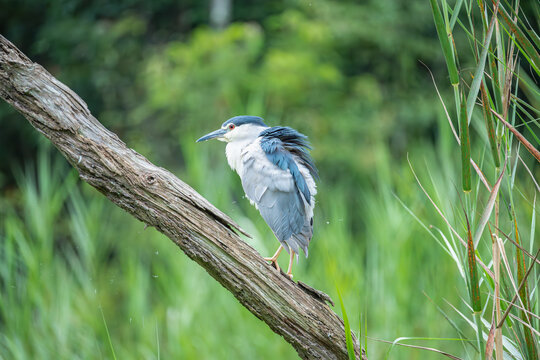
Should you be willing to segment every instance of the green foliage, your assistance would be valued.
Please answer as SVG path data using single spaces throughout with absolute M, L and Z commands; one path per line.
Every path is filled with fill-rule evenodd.
M 454 85 L 454 102 L 461 105 L 461 112 L 455 115 L 460 125 L 463 185 L 465 192 L 465 230 L 462 219 L 448 219 L 450 212 L 437 210 L 447 224 L 448 232 L 439 234 L 445 241 L 441 245 L 454 259 L 470 293 L 470 308 L 475 316 L 472 320 L 451 305 L 456 312 L 471 325 L 476 334 L 477 345 L 474 349 L 480 359 L 491 358 L 494 352 L 497 359 L 509 357 L 520 359 L 538 359 L 538 319 L 534 320 L 528 314 L 538 313 L 538 302 L 530 296 L 528 283 L 537 284 L 539 278 L 536 272 L 530 280 L 525 278 L 526 266 L 534 267 L 533 250 L 539 245 L 535 235 L 537 182 L 533 173 L 537 168 L 540 155 L 528 139 L 515 128 L 525 124 L 531 138 L 537 139 L 536 133 L 529 128 L 528 121 L 540 127 L 533 104 L 537 103 L 538 93 L 519 94 L 517 90 L 521 86 L 520 63 L 528 66 L 533 77 L 538 72 L 535 57 L 538 51 L 523 34 L 527 33 L 533 39 L 539 39 L 518 3 L 478 1 L 459 16 L 459 5 L 451 10 L 446 1 L 442 0 L 443 8 L 454 12 L 452 19 L 461 19 L 461 28 L 467 36 L 475 60 L 471 72 L 472 81 L 468 79 L 468 70 L 460 69 L 461 80 L 458 86 Z M 531 215 L 530 238 L 525 250 L 519 236 L 518 221 L 522 227 Z M 480 90 L 485 129 L 475 125 L 481 120 L 474 114 Z M 467 237 L 467 262 L 458 255 L 461 247 L 455 240 L 447 241 L 447 237 L 458 237 L 463 246 Z M 518 164 L 531 178 L 517 184 Z M 469 125 L 476 126 L 479 133 L 484 136 L 469 139 Z M 476 186 L 471 186 L 471 161 L 475 170 Z M 448 200 L 432 201 L 438 210 Z M 485 154 L 490 147 L 493 163 L 486 161 Z M 451 37 L 455 36 L 446 17 L 446 27 Z M 473 24 L 477 17 L 483 24 L 481 30 Z M 532 261 L 526 265 L 522 251 L 526 252 Z M 499 151 L 504 159 L 504 168 L 500 169 Z M 447 112 L 448 123 L 453 127 L 453 116 Z M 443 49 L 447 46 L 446 39 L 439 38 Z M 488 294 L 488 301 L 482 301 L 481 293 Z M 478 276 L 478 263 L 485 270 Z M 478 151 L 472 154 L 470 141 Z M 467 277 L 463 276 L 465 266 L 469 269 Z M 437 27 L 441 26 L 443 19 L 439 16 Z M 439 1 L 432 0 L 434 11 Z M 507 12 L 516 17 L 510 21 Z M 471 228 L 476 228 L 473 240 Z M 512 266 L 508 260 L 515 256 Z M 490 233 L 484 232 L 487 223 Z M 520 305 L 513 304 L 517 297 Z M 460 52 L 454 48 L 456 58 Z M 454 72 L 448 67 L 449 76 Z M 523 201 L 517 201 L 517 193 Z
M 455 60 L 454 58 L 454 54 L 447 30 L 445 30 L 450 28 L 444 23 L 443 16 L 439 7 L 437 0 L 430 0 L 430 4 L 432 8 L 434 20 L 437 31 L 438 36 L 446 62 L 448 71 L 450 78 L 451 84 L 456 87 L 459 83 L 458 73 Z
M 20 202 L 11 201 L 2 207 L 0 281 L 0 331 L 7 336 L 0 343 L 0 353 L 9 358 L 58 358 L 92 358 L 99 354 L 111 358 L 113 348 L 117 358 L 157 357 L 158 346 L 162 357 L 203 358 L 224 357 L 247 358 L 295 358 L 292 348 L 240 305 L 225 290 L 160 234 L 133 219 L 86 185 L 76 185 L 76 175 L 59 159 L 49 163 L 49 155 L 41 154 L 36 174 L 32 165 L 19 178 Z M 363 190 L 363 206 L 369 215 L 363 221 L 370 226 L 360 233 L 352 230 L 355 220 L 345 208 L 345 190 L 322 185 L 315 222 L 316 232 L 310 250 L 310 258 L 299 262 L 295 276 L 325 291 L 336 299 L 335 286 L 343 290 L 343 299 L 351 314 L 360 314 L 359 303 L 365 303 L 369 313 L 370 333 L 388 339 L 403 333 L 444 335 L 443 327 L 435 320 L 439 316 L 422 294 L 426 288 L 450 299 L 453 294 L 446 288 L 453 280 L 444 274 L 451 274 L 451 264 L 429 255 L 437 252 L 436 245 L 421 241 L 422 229 L 412 225 L 407 214 L 390 194 L 390 184 L 384 181 L 391 169 L 384 149 L 380 149 L 377 173 L 379 185 L 375 191 Z M 210 154 L 215 149 L 203 149 L 193 142 L 183 141 L 183 152 L 187 154 L 186 168 L 179 176 L 229 214 L 255 237 L 250 242 L 262 255 L 271 254 L 277 242 L 256 211 L 231 188 L 239 182 L 223 162 L 212 168 Z M 411 189 L 407 167 L 394 169 L 406 179 L 393 189 L 422 213 L 421 194 Z M 378 343 L 370 344 L 370 352 L 375 356 L 383 350 Z M 437 285 L 437 279 L 443 275 L 447 281 Z M 214 178 L 219 178 L 221 186 L 216 188 Z M 358 328 L 359 324 L 351 320 L 351 328 Z M 279 259 L 285 267 L 287 259 Z
M 341 310 L 343 319 L 346 339 L 346 345 L 348 353 L 349 360 L 356 360 L 356 357 L 354 349 L 354 345 L 351 334 L 351 329 L 349 321 L 347 315 L 344 303 L 343 302 L 342 297 L 338 288 L 337 292 L 340 303 Z
M 0 243 L 0 333 L 0 353 L 4 358 L 17 359 L 40 358 L 44 359 L 113 357 L 120 358 L 157 358 L 158 348 L 162 358 L 225 358 L 231 356 L 241 358 L 265 358 L 271 331 L 242 307 L 218 284 L 162 235 L 138 222 L 116 208 L 89 186 L 74 186 L 77 176 L 64 163 L 57 160 L 50 164 L 48 155 L 42 154 L 35 173 L 31 167 L 19 178 L 22 206 L 2 208 Z M 294 351 L 276 335 L 271 346 L 273 356 L 292 358 Z
M 460 142 L 462 170 L 462 190 L 466 193 L 471 192 L 471 157 L 470 155 L 471 149 L 469 133 L 469 126 L 466 105 L 465 98 L 463 94 L 460 102 L 461 106 L 459 118 L 460 130 Z
M 172 167 L 182 164 L 184 155 L 178 144 L 183 135 L 197 136 L 233 115 L 246 113 L 263 115 L 270 124 L 285 123 L 306 132 L 317 144 L 315 155 L 320 167 L 333 174 L 342 173 L 352 184 L 369 182 L 368 172 L 375 160 L 371 150 L 378 142 L 390 143 L 396 155 L 403 154 L 409 142 L 422 135 L 431 134 L 437 110 L 429 79 L 416 59 L 440 61 L 432 36 L 429 12 L 420 1 L 399 5 L 390 0 L 369 2 L 363 5 L 318 1 L 313 4 L 293 0 L 280 4 L 269 2 L 265 5 L 266 15 L 258 18 L 261 5 L 237 3 L 232 12 L 244 20 L 247 13 L 254 13 L 248 22 L 236 22 L 220 33 L 205 26 L 206 4 L 173 5 L 171 0 L 151 6 L 142 1 L 123 1 L 107 7 L 74 3 L 69 7 L 53 2 L 41 10 L 45 13 L 42 23 L 32 23 L 33 31 L 16 33 L 15 20 L 6 16 L 2 32 L 76 91 L 88 104 L 94 115 L 139 151 Z M 0 126 L 10 129 L 0 148 L 20 149 L 20 138 L 15 137 L 23 127 L 13 113 L 2 116 L 7 111 L 4 106 L 0 111 Z M 32 16 L 33 7 L 14 6 L 20 19 Z M 415 22 L 403 20 L 402 12 L 415 13 Z M 352 200 L 348 205 L 349 211 L 356 211 Z M 20 158 L 19 151 L 13 151 L 13 158 Z M 409 33 L 411 38 L 403 38 L 402 33 Z M 7 163 L 2 172 L 9 174 Z M 350 158 L 349 153 L 362 154 Z M 171 26 L 175 18 L 179 25 Z

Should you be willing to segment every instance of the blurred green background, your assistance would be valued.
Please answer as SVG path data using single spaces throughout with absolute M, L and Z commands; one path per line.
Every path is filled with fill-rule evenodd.
M 392 341 L 399 337 L 427 337 L 414 343 L 460 354 L 464 351 L 460 341 L 442 340 L 459 336 L 436 308 L 450 309 L 446 301 L 459 306 L 465 287 L 452 260 L 411 215 L 407 208 L 428 225 L 444 226 L 413 178 L 407 157 L 429 192 L 451 206 L 459 203 L 459 149 L 452 136 L 425 63 L 434 73 L 444 98 L 452 99 L 428 1 L 423 0 L 307 1 L 233 1 L 227 11 L 218 10 L 229 1 L 127 0 L 114 1 L 36 0 L 0 0 L 0 33 L 80 95 L 97 118 L 135 150 L 174 173 L 242 225 L 255 239 L 245 240 L 266 257 L 278 246 L 270 230 L 244 197 L 238 177 L 226 166 L 223 143 L 195 144 L 195 140 L 230 117 L 242 114 L 261 115 L 269 125 L 290 125 L 309 136 L 320 175 L 314 236 L 308 257 L 295 266 L 295 278 L 331 294 L 335 301 L 340 290 L 354 331 L 366 334 L 369 359 L 383 359 L 390 347 L 373 338 Z M 11 359 L 172 359 L 296 359 L 293 348 L 242 307 L 231 295 L 157 231 L 146 228 L 80 180 L 58 153 L 12 108 L 1 101 L 0 110 L 0 358 Z M 441 356 L 408 348 L 393 348 L 388 357 L 400 359 L 435 359 Z M 517 172 L 516 180 L 532 198 L 530 178 Z M 473 152 L 486 151 L 484 146 L 473 147 Z M 532 166 L 537 180 L 540 168 Z

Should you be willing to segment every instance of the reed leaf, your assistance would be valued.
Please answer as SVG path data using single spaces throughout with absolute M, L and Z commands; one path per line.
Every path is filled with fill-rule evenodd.
M 380 339 L 371 338 L 374 340 L 392 345 L 390 349 L 388 350 L 386 358 L 390 358 L 388 355 L 392 349 L 395 345 L 428 351 L 436 353 L 454 360 L 461 360 L 460 358 L 449 353 L 436 349 L 429 347 L 415 345 L 400 343 L 400 341 L 410 339 L 416 339 L 414 338 L 398 338 L 392 342 Z M 455 340 L 460 341 L 464 339 L 447 339 L 450 340 Z M 421 339 L 429 340 L 432 338 L 418 338 Z M 442 338 L 437 340 L 443 340 Z
M 118 360 L 117 359 L 109 331 L 106 320 L 105 321 L 105 316 L 101 307 L 99 308 L 101 313 L 104 326 L 106 333 L 108 343 L 111 353 L 111 355 L 114 360 Z
M 458 18 L 462 4 L 463 4 L 463 0 L 457 0 L 453 10 L 452 16 L 450 20 L 450 29 L 453 29 Z
M 516 40 L 523 55 L 527 58 L 528 62 L 535 71 L 536 73 L 540 75 L 540 55 L 526 35 L 525 32 L 510 19 L 509 15 L 503 7 L 499 7 L 498 11 L 505 24 L 507 25 L 510 32 L 514 35 Z
M 503 323 L 508 316 L 512 307 L 521 308 L 515 304 L 521 290 L 525 284 L 525 282 L 534 267 L 536 261 L 537 261 L 540 254 L 540 250 L 539 248 L 532 262 L 520 283 L 513 298 L 511 300 L 506 307 L 505 312 L 498 324 L 497 327 L 501 327 Z M 503 250 L 502 240 L 499 237 L 498 242 L 499 247 L 501 250 L 501 254 L 503 254 L 503 258 L 505 265 L 507 268 L 508 273 L 510 273 L 507 259 L 505 257 Z
M 526 311 L 522 311 L 521 310 L 520 316 L 524 323 L 531 324 L 530 318 L 527 315 L 527 311 L 531 313 L 531 308 L 529 300 L 529 293 L 525 275 L 527 271 L 524 256 L 520 248 L 516 247 L 517 278 L 519 283 L 524 285 L 519 290 L 519 294 L 522 303 Z M 526 326 L 523 326 L 523 330 L 526 344 L 527 352 L 530 359 L 538 359 L 538 355 L 532 332 L 530 328 Z M 514 217 L 515 240 L 517 244 L 520 244 L 517 222 L 516 218 Z
M 464 94 L 462 95 L 461 108 L 459 119 L 460 127 L 460 141 L 462 165 L 462 190 L 467 193 L 471 191 L 471 178 L 470 149 L 469 128 L 467 118 L 467 111 Z
M 443 51 L 449 74 L 451 84 L 455 87 L 459 85 L 459 78 L 454 56 L 453 54 L 451 45 L 449 39 L 449 35 L 452 35 L 447 32 L 444 20 L 438 4 L 437 0 L 430 0 L 435 24 L 440 43 Z
M 518 140 L 519 142 L 523 144 L 530 153 L 535 157 L 538 162 L 540 162 L 540 152 L 518 131 L 499 114 L 492 109 L 491 111 L 501 123 L 509 129 Z
M 480 353 L 483 359 L 485 355 L 483 343 L 482 324 L 481 314 L 482 310 L 481 299 L 480 295 L 478 274 L 476 260 L 475 248 L 472 237 L 472 234 L 469 221 L 467 215 L 465 215 L 467 226 L 467 252 L 469 275 L 469 282 L 471 303 L 474 314 L 476 328 L 478 348 L 480 349 Z
M 499 1 L 496 2 L 494 14 L 491 19 L 487 34 L 483 43 L 483 48 L 480 56 L 478 62 L 467 98 L 467 122 L 470 123 L 474 106 L 475 105 L 478 94 L 483 77 L 487 56 L 490 46 L 491 39 L 493 32 L 494 26 L 496 22 L 496 12 L 499 5 Z
M 470 286 L 470 291 L 471 301 L 472 307 L 474 312 L 481 312 L 482 309 L 477 268 L 475 251 L 475 247 L 473 241 L 472 234 L 468 217 L 466 217 L 467 227 L 467 239 L 468 237 L 467 245 L 468 263 Z
M 491 190 L 489 198 L 485 208 L 480 218 L 474 237 L 473 242 L 475 246 L 477 246 L 481 236 L 490 217 L 495 204 L 502 180 L 505 172 L 506 166 L 506 156 L 505 161 L 502 169 L 497 181 Z
M 490 110 L 491 106 L 489 99 L 489 96 L 486 90 L 484 81 L 482 82 L 481 87 L 482 103 L 483 107 L 483 113 L 487 132 L 491 150 L 496 169 L 500 167 L 500 160 L 498 151 L 497 140 L 493 123 L 493 118 Z
M 337 289 L 338 296 L 343 316 L 344 325 L 346 338 L 346 343 L 348 354 L 349 360 L 356 360 L 356 358 L 354 350 L 354 345 L 352 340 L 350 323 L 349 322 L 345 307 L 342 298 L 340 291 Z

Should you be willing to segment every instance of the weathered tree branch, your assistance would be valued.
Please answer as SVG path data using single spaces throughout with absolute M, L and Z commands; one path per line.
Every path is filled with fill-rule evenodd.
M 242 231 L 233 221 L 170 172 L 151 163 L 145 158 L 125 145 L 115 134 L 109 131 L 91 115 L 85 103 L 71 90 L 48 73 L 44 68 L 30 60 L 10 42 L 0 35 L 0 96 L 24 115 L 35 128 L 49 139 L 78 171 L 81 178 L 100 191 L 113 202 L 141 221 L 156 228 L 167 236 L 239 300 L 243 305 L 295 348 L 303 359 L 347 359 L 344 325 L 341 319 L 321 300 L 301 286 L 280 274 L 267 264 L 255 250 L 239 238 L 233 230 Z M 361 356 L 358 342 L 353 336 L 357 358 Z

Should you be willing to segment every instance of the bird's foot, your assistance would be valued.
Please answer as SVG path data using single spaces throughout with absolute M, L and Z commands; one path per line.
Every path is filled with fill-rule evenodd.
M 293 274 L 292 273 L 288 273 L 286 274 L 292 281 L 293 277 Z
M 280 246 L 272 257 L 264 257 L 264 260 L 267 261 L 271 262 L 271 264 L 279 273 L 280 269 L 279 265 L 277 261 L 277 260 L 280 254 L 283 249 L 283 247 L 281 244 Z
M 277 258 L 272 257 L 268 258 L 265 257 L 264 259 L 265 261 L 269 261 L 274 268 L 279 272 L 280 270 L 279 263 L 278 265 Z

